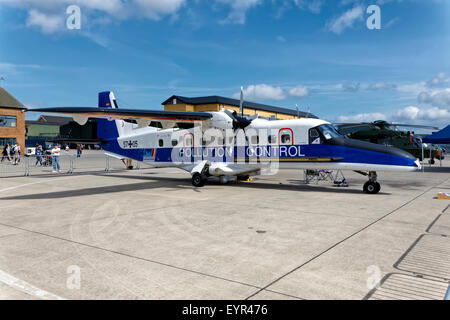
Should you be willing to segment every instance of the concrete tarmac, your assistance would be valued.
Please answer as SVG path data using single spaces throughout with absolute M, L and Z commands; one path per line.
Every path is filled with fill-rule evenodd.
M 429 297 L 443 300 L 450 278 L 450 223 L 448 206 L 450 201 L 436 199 L 438 192 L 450 192 L 450 171 L 449 167 L 439 168 L 435 165 L 430 171 L 409 173 L 379 172 L 382 191 L 376 195 L 362 194 L 362 186 L 367 178 L 352 172 L 345 172 L 350 187 L 335 187 L 326 182 L 304 185 L 302 171 L 285 170 L 274 176 L 257 176 L 253 182 L 223 185 L 214 180 L 201 189 L 192 187 L 189 174 L 178 169 L 146 169 L 108 173 L 97 172 L 8 177 L 0 178 L 0 299 L 335 299 L 425 299 Z M 444 161 L 444 166 L 450 166 L 450 161 Z

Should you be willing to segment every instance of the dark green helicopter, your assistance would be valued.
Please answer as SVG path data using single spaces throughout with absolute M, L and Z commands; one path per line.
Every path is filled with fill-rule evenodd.
M 342 123 L 334 124 L 340 133 L 354 139 L 372 142 L 373 143 L 397 147 L 408 152 L 422 161 L 422 143 L 420 137 L 418 137 L 412 132 L 399 130 L 398 127 L 418 128 L 425 129 L 439 130 L 439 128 L 427 126 L 388 123 L 387 121 L 379 120 L 371 123 Z M 436 146 L 431 146 L 431 158 L 430 155 L 430 146 L 424 146 L 423 150 L 424 154 L 424 158 L 430 158 L 430 163 L 434 165 L 436 159 L 444 159 L 444 149 Z

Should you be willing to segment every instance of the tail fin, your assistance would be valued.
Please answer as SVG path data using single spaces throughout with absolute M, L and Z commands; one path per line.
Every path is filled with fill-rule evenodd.
M 116 120 L 110 121 L 106 119 L 98 119 L 97 126 L 97 134 L 99 138 L 106 140 L 111 139 L 115 139 L 125 134 L 132 126 L 130 123 L 127 123 L 122 120 Z M 101 108 L 109 108 L 118 109 L 118 105 L 115 97 L 113 92 L 109 91 L 99 92 L 98 107 Z

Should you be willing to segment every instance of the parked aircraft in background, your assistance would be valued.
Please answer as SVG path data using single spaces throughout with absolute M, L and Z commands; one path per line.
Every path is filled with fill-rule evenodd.
M 372 142 L 378 144 L 396 147 L 404 150 L 418 158 L 422 161 L 422 145 L 421 138 L 415 135 L 414 132 L 408 131 L 402 131 L 397 128 L 399 127 L 416 128 L 438 130 L 438 127 L 403 124 L 393 124 L 382 120 L 378 120 L 371 123 L 346 123 L 334 124 L 340 133 L 354 139 Z M 423 147 L 424 158 L 430 158 L 430 163 L 433 164 L 435 163 L 434 159 L 444 159 L 444 149 L 432 145 L 431 150 L 429 145 Z

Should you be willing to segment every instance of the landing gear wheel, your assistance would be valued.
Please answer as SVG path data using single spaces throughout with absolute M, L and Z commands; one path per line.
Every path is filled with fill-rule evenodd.
M 205 176 L 199 173 L 195 173 L 192 177 L 192 185 L 195 187 L 203 187 L 205 185 L 206 181 L 207 180 Z
M 379 183 L 378 182 L 368 181 L 364 184 L 363 190 L 365 193 L 370 194 L 377 194 L 381 189 L 381 187 Z
M 430 161 L 429 159 L 429 164 L 434 165 L 435 164 L 435 160 L 433 157 Z

